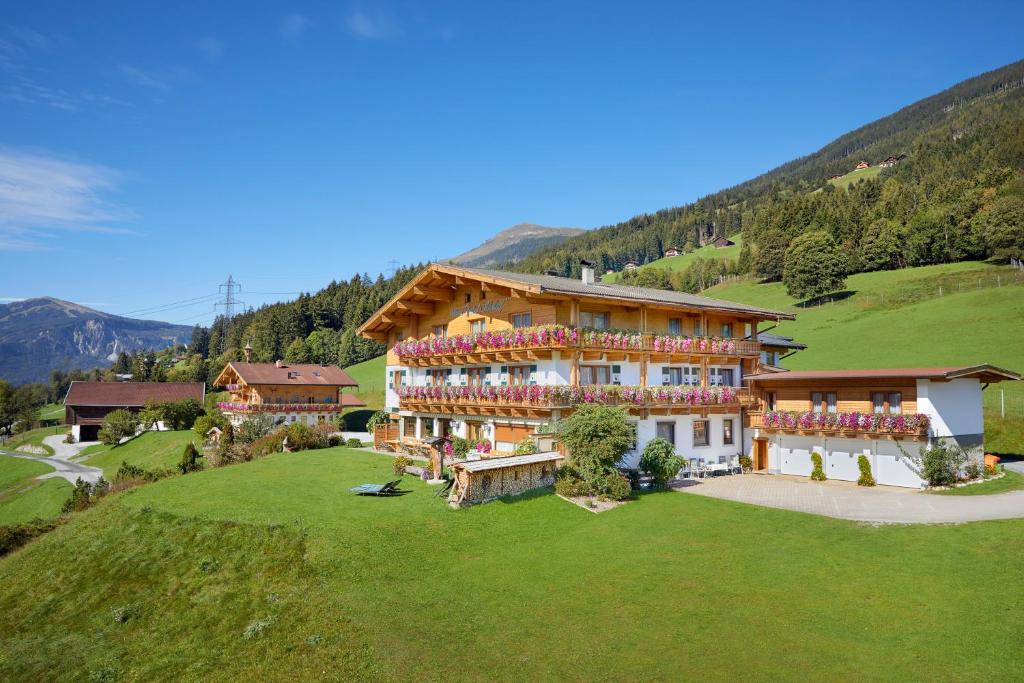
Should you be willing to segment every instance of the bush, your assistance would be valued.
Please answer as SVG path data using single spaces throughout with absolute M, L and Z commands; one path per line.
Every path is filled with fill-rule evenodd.
M 752 471 L 752 459 L 747 455 L 739 455 L 739 462 L 741 467 L 744 472 L 748 472 Z
M 406 468 L 411 464 L 411 460 L 407 457 L 403 456 L 399 456 L 394 459 L 393 464 L 393 470 L 395 474 L 400 476 L 406 474 Z
M 465 458 L 470 449 L 472 444 L 467 440 L 457 436 L 450 436 L 450 443 L 452 447 L 452 456 L 458 458 Z
M 152 470 L 147 470 L 139 466 L 123 461 L 114 476 L 114 483 L 119 484 L 125 482 L 135 481 L 144 482 L 153 482 L 173 475 L 175 472 L 165 468 L 159 468 Z
M 557 473 L 554 487 L 557 494 L 566 497 L 574 497 L 589 494 L 589 489 L 584 492 L 585 485 L 583 481 L 573 469 L 567 466 L 561 468 Z
M 162 418 L 166 426 L 173 430 L 191 429 L 198 418 L 204 414 L 204 410 L 201 404 L 193 398 L 179 401 L 167 402 L 159 405 L 162 410 Z
M 225 457 L 226 462 L 238 462 L 251 460 L 253 458 L 264 457 L 274 453 L 282 452 L 284 439 L 287 434 L 287 429 L 282 427 L 256 440 L 249 444 L 248 448 L 242 447 L 241 451 L 244 455 L 243 459 L 239 461 L 238 456 L 240 455 L 238 446 L 232 448 L 231 458 Z
M 614 465 L 633 447 L 635 440 L 635 429 L 627 420 L 625 409 L 599 405 L 583 405 L 576 409 L 570 417 L 559 422 L 559 438 L 569 453 L 567 464 L 573 474 L 566 474 L 565 477 L 576 476 L 583 482 L 576 487 L 585 495 L 607 495 L 619 500 L 623 485 L 628 488 L 629 482 L 618 473 Z
M 49 520 L 35 519 L 26 523 L 0 526 L 0 557 L 10 553 L 24 545 L 34 538 L 52 530 L 62 523 L 61 518 Z
M 865 455 L 861 454 L 858 458 L 858 465 L 860 473 L 857 483 L 860 486 L 871 487 L 877 485 L 871 471 L 871 467 L 869 459 Z
M 68 499 L 62 507 L 62 513 L 66 514 L 72 512 L 82 511 L 93 504 L 109 492 L 111 484 L 101 477 L 95 484 L 90 483 L 78 478 L 75 483 L 75 487 Z
M 640 470 L 648 474 L 653 480 L 654 485 L 659 488 L 663 488 L 669 480 L 673 478 L 682 466 L 683 461 L 675 455 L 673 445 L 659 437 L 649 441 L 643 451 L 639 464 Z
M 947 486 L 954 484 L 960 479 L 963 468 L 970 458 L 967 452 L 955 444 L 942 441 L 937 441 L 929 447 L 921 447 L 919 458 L 922 478 L 932 487 Z
M 268 415 L 260 415 L 246 419 L 240 424 L 237 430 L 234 430 L 234 439 L 246 444 L 250 444 L 271 434 L 274 430 L 274 423 L 272 418 Z
M 815 481 L 825 481 L 826 477 L 824 471 L 823 472 L 822 458 L 820 453 L 814 452 L 811 456 L 813 468 L 810 478 Z
M 221 440 L 222 443 L 227 435 L 226 433 L 230 427 L 230 423 L 221 415 L 206 414 L 197 418 L 193 426 L 194 430 L 199 437 L 206 439 L 209 431 L 215 427 L 222 429 Z
M 122 409 L 109 412 L 104 419 L 99 434 L 101 442 L 108 445 L 117 445 L 124 439 L 135 435 L 139 425 L 138 417 L 130 411 Z
M 178 463 L 178 470 L 183 474 L 201 470 L 203 467 L 201 462 L 199 462 L 199 454 L 193 442 L 190 441 L 184 449 L 182 460 Z
M 514 455 L 531 455 L 537 453 L 537 448 L 535 443 L 531 437 L 525 437 L 515 445 L 513 452 Z
M 349 448 L 362 448 L 362 441 L 357 438 L 350 438 L 345 441 L 345 446 Z
M 366 427 L 367 431 L 372 434 L 378 425 L 385 425 L 391 421 L 390 414 L 384 410 L 379 410 L 372 415 L 367 422 Z
M 608 498 L 612 500 L 624 500 L 630 497 L 632 493 L 631 486 L 628 478 L 618 471 L 613 471 L 595 480 L 594 485 L 595 494 L 603 498 Z
M 63 441 L 63 443 L 69 444 L 73 444 L 74 442 L 74 437 L 72 433 L 68 432 L 65 437 Z

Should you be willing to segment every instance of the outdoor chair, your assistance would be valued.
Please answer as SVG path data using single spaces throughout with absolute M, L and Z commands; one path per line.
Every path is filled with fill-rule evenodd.
M 359 495 L 387 496 L 395 494 L 397 485 L 402 481 L 400 479 L 382 484 L 364 484 L 350 489 L 350 492 Z

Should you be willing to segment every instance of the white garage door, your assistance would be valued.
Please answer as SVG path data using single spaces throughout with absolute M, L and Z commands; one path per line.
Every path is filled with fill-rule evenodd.
M 885 485 L 920 488 L 923 482 L 916 472 L 909 465 L 906 458 L 900 452 L 896 445 L 888 441 L 880 440 L 875 442 L 877 448 L 873 451 L 874 459 L 874 474 L 877 484 Z M 904 447 L 910 452 L 914 452 L 920 445 L 915 443 L 909 443 Z
M 828 479 L 851 481 L 856 481 L 859 477 L 858 455 L 862 453 L 867 445 L 858 441 L 846 439 L 828 439 L 829 450 L 825 474 Z
M 780 442 L 781 468 L 782 473 L 809 477 L 812 471 L 811 452 L 813 444 L 809 439 L 798 437 L 782 437 Z

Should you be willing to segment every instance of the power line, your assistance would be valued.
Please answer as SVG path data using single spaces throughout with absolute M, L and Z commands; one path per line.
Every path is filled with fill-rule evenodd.
M 236 291 L 241 291 L 241 284 L 235 281 L 230 273 L 227 281 L 219 286 L 219 291 L 225 295 L 222 300 L 214 304 L 215 311 L 219 307 L 223 307 L 226 324 L 225 334 L 221 336 L 220 353 L 224 353 L 226 340 L 234 314 L 235 306 L 239 304 L 245 304 L 245 302 L 237 299 L 235 295 Z
M 178 308 L 185 307 L 208 301 L 218 297 L 219 293 L 213 293 L 199 297 L 156 305 L 121 313 L 115 315 L 128 316 L 138 314 L 148 314 L 152 312 L 159 312 L 162 310 L 170 310 L 174 308 Z

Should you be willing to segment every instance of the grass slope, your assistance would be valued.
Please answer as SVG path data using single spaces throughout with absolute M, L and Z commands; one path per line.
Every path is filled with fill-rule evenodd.
M 1024 553 L 1024 520 L 937 527 L 864 525 L 671 492 L 651 494 L 598 516 L 546 494 L 453 512 L 423 482 L 408 476 L 402 485 L 412 493 L 388 500 L 347 495 L 350 485 L 391 479 L 390 459 L 362 452 L 332 449 L 275 456 L 252 463 L 164 480 L 112 498 L 0 563 L 0 679 L 67 680 L 118 672 L 121 680 L 189 679 L 214 680 L 392 679 L 526 680 L 568 678 L 580 680 L 677 679 L 682 667 L 698 666 L 716 678 L 806 679 L 869 678 L 1009 679 L 1024 667 L 1024 610 L 1019 609 L 1024 565 L 1008 560 Z M 117 624 L 110 610 L 126 605 L 136 615 Z M 995 591 L 977 576 L 995 576 L 1005 589 Z M 700 654 L 699 661 L 673 655 L 681 650 Z
M 58 403 L 51 403 L 40 407 L 38 413 L 38 419 L 43 420 L 62 420 L 65 415 L 65 405 Z
M 16 524 L 37 518 L 50 518 L 58 515 L 73 486 L 59 477 L 40 481 L 36 477 L 54 471 L 49 465 L 37 461 L 0 455 L 0 525 Z
M 128 442 L 118 446 L 97 445 L 86 448 L 83 464 L 101 468 L 106 479 L 111 480 L 123 461 L 149 470 L 160 468 L 172 469 L 180 462 L 185 447 L 189 441 L 195 441 L 198 448 L 202 442 L 193 430 L 177 431 L 147 432 Z
M 948 495 L 965 496 L 988 495 L 1003 493 L 1010 491 L 1024 489 L 1024 476 L 1014 471 L 1007 470 L 1001 478 L 991 480 L 978 484 L 929 492 L 938 495 Z
M 59 434 L 65 434 L 71 429 L 65 425 L 53 427 L 43 427 L 27 431 L 16 435 L 0 445 L 0 448 L 12 451 L 17 450 L 19 446 L 28 445 L 43 449 L 47 455 L 53 455 L 54 453 L 51 447 L 43 443 L 43 437 Z
M 670 270 L 683 270 L 694 263 L 698 258 L 707 259 L 724 259 L 735 260 L 739 255 L 742 245 L 742 235 L 737 235 L 729 238 L 735 242 L 734 246 L 719 248 L 709 245 L 676 257 L 665 257 L 640 266 L 639 269 L 652 268 L 660 268 Z M 602 282 L 615 283 L 621 280 L 621 273 L 617 272 L 602 276 Z
M 883 170 L 881 166 L 876 165 L 863 169 L 851 171 L 837 178 L 826 181 L 837 188 L 848 188 L 853 185 L 862 180 L 877 178 Z M 820 192 L 820 189 L 814 192 Z
M 966 262 L 909 269 L 858 274 L 847 279 L 848 298 L 816 307 L 800 308 L 781 283 L 759 284 L 751 280 L 707 289 L 705 295 L 797 313 L 796 321 L 783 321 L 774 331 L 795 338 L 809 347 L 782 361 L 788 369 L 892 367 L 922 367 L 982 363 L 988 363 L 1024 372 L 1024 305 L 1024 279 L 1017 270 L 974 262 Z M 1008 382 L 985 390 L 987 448 L 997 452 L 1024 453 L 1024 419 L 996 420 L 1001 389 L 1012 406 L 1024 405 L 1024 382 Z
M 372 414 L 384 407 L 386 375 L 386 356 L 383 355 L 344 369 L 359 385 L 358 390 L 352 392 L 366 404 L 365 408 L 345 410 L 346 425 L 349 430 L 364 431 L 366 422 Z

